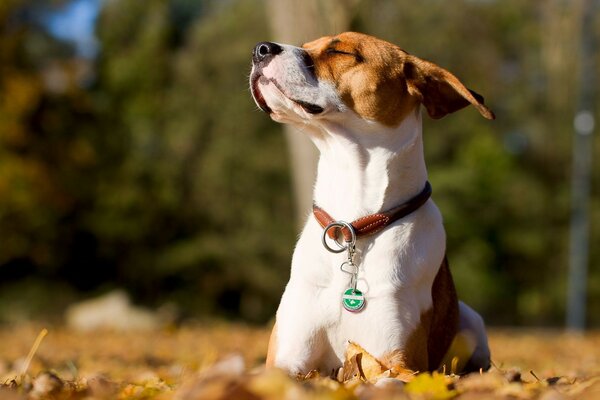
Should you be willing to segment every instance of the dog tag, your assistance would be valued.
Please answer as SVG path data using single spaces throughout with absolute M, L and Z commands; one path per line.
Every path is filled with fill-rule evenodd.
M 365 300 L 364 296 L 360 290 L 352 288 L 348 288 L 344 293 L 342 297 L 342 302 L 343 306 L 347 311 L 354 312 L 358 312 L 362 310 L 365 304 Z

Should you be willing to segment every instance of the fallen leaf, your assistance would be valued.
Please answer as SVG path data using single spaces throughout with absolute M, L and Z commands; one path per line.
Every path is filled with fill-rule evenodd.
M 1 387 L 0 388 L 0 398 L 4 400 L 25 400 L 25 397 L 20 395 L 20 394 L 13 390 L 7 388 Z
M 98 375 L 88 377 L 84 381 L 85 386 L 87 386 L 90 395 L 95 398 L 114 398 L 119 388 L 118 384 L 109 380 L 109 379 L 102 375 L 98 374 Z
M 372 355 L 359 345 L 353 342 L 349 341 L 346 350 L 346 360 L 344 364 L 344 382 L 350 373 L 351 374 L 350 378 L 355 377 L 357 372 L 360 377 L 370 382 L 374 381 L 379 376 L 387 369 Z M 348 363 L 348 374 L 346 371 L 346 366 Z
M 485 392 L 491 393 L 493 392 L 507 383 L 506 379 L 503 374 L 496 370 L 482 374 L 474 373 L 466 376 L 458 380 L 455 385 L 457 390 L 461 393 L 472 392 L 480 393 Z
M 385 355 L 385 357 L 380 361 L 384 367 L 390 370 L 392 376 L 401 381 L 406 383 L 414 379 L 414 378 L 419 372 L 411 370 L 404 367 L 404 362 L 405 358 L 402 351 L 396 350 Z
M 566 391 L 568 395 L 574 398 L 593 398 L 592 394 L 600 397 L 600 376 L 580 382 L 576 385 L 573 386 Z
M 435 372 L 431 374 L 427 373 L 422 373 L 418 375 L 410 382 L 406 384 L 405 391 L 411 394 L 421 395 L 425 395 L 433 399 L 449 399 L 457 395 L 457 391 L 448 389 L 448 385 L 452 382 L 445 375 Z
M 285 397 L 285 394 L 289 392 L 294 386 L 295 382 L 284 371 L 274 368 L 265 371 L 261 374 L 254 377 L 249 381 L 247 385 L 252 392 L 264 398 L 277 398 L 277 396 Z
M 33 387 L 29 395 L 35 399 L 40 398 L 45 398 L 49 397 L 56 396 L 63 390 L 63 382 L 58 376 L 53 373 L 48 372 L 44 372 L 38 376 L 33 380 Z
M 341 376 L 340 382 L 346 382 L 352 379 L 358 378 L 362 378 L 361 369 L 359 364 L 362 354 L 358 353 L 349 358 L 346 359 L 342 368 L 339 375 Z

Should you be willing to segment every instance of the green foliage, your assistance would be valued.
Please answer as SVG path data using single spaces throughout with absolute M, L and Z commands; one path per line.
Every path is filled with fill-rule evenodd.
M 102 52 L 96 67 L 97 78 L 93 88 L 85 90 L 73 79 L 72 85 L 59 93 L 50 93 L 42 78 L 46 71 L 37 69 L 34 60 L 19 61 L 31 35 L 40 33 L 25 25 L 22 34 L 8 35 L 0 44 L 14 52 L 7 55 L 0 80 L 4 100 L 0 104 L 2 142 L 0 172 L 0 231 L 0 263 L 10 281 L 31 273 L 51 281 L 65 280 L 80 290 L 100 290 L 107 285 L 126 286 L 139 300 L 153 305 L 175 300 L 187 315 L 219 313 L 254 320 L 270 319 L 288 272 L 294 232 L 284 140 L 275 125 L 257 111 L 248 93 L 249 51 L 268 32 L 252 29 L 264 25 L 262 13 L 248 1 L 229 5 L 202 3 L 197 19 L 184 19 L 178 5 L 189 11 L 191 5 L 185 2 L 123 0 L 106 3 L 97 26 Z M 68 69 L 70 60 L 59 59 L 61 72 Z M 190 25 L 173 27 L 173 16 Z M 19 289 L 19 281 L 7 286 L 9 292 Z
M 491 2 L 455 2 L 450 8 L 446 2 L 427 0 L 416 4 L 403 2 L 364 1 L 354 28 L 372 33 L 404 46 L 406 50 L 437 63 L 455 73 L 468 87 L 483 94 L 498 118 L 493 123 L 483 120 L 472 110 L 467 109 L 440 121 L 426 121 L 424 129 L 427 162 L 435 198 L 444 215 L 448 239 L 448 255 L 461 298 L 481 310 L 488 320 L 498 323 L 540 324 L 563 321 L 568 247 L 571 138 L 574 92 L 570 97 L 552 91 L 559 81 L 563 87 L 575 86 L 573 44 L 563 37 L 578 41 L 578 36 L 564 26 L 572 17 L 573 7 L 515 1 Z M 591 310 L 598 310 L 599 292 L 590 285 Z M 598 234 L 597 215 L 592 220 L 592 238 Z M 591 265 L 595 265 L 598 255 L 592 247 Z M 591 269 L 590 282 L 595 282 L 598 271 Z M 556 61 L 557 50 L 568 56 Z M 590 320 L 598 323 L 595 312 L 589 312 Z
M 126 0 L 104 2 L 97 28 L 102 53 L 92 66 L 73 58 L 71 49 L 28 21 L 13 22 L 20 11 L 44 3 L 13 0 L 0 3 L 0 272 L 5 279 L 0 288 L 4 293 L 24 293 L 22 277 L 31 282 L 32 296 L 45 296 L 42 287 L 53 287 L 65 294 L 59 304 L 79 291 L 99 291 L 111 286 L 126 286 L 138 300 L 152 305 L 175 300 L 188 315 L 224 315 L 257 321 L 268 319 L 273 313 L 286 280 L 294 239 L 294 228 L 286 150 L 280 128 L 254 106 L 247 87 L 251 49 L 256 42 L 270 38 L 265 3 L 252 1 Z M 562 323 L 568 246 L 571 139 L 576 54 L 569 54 L 568 31 L 561 31 L 569 17 L 567 6 L 513 0 L 448 2 L 429 0 L 418 2 L 363 0 L 357 8 L 352 29 L 378 35 L 452 71 L 470 88 L 483 94 L 498 118 L 491 123 L 469 108 L 438 121 L 425 120 L 426 157 L 435 199 L 444 214 L 448 237 L 448 255 L 461 297 L 495 323 Z M 590 269 L 590 321 L 600 323 L 600 271 Z M 592 244 L 599 235 L 600 200 L 595 192 L 591 206 Z M 81 71 L 91 66 L 96 77 L 91 88 L 81 76 Z M 50 71 L 63 77 L 59 90 L 49 84 Z M 599 248 L 591 247 L 591 266 L 599 263 Z
M 77 67 L 76 60 L 51 60 L 47 58 L 48 53 L 37 51 L 37 45 L 45 43 L 52 49 L 59 47 L 42 31 L 19 21 L 10 11 L 24 7 L 27 2 L 13 1 L 2 5 L 0 12 L 0 157 L 0 228 L 2 239 L 0 243 L 0 265 L 15 264 L 17 269 L 20 262 L 26 259 L 37 265 L 45 265 L 51 270 L 65 261 L 65 253 L 54 251 L 69 241 L 70 227 L 62 223 L 71 216 L 71 211 L 86 202 L 85 193 L 90 184 L 86 178 L 94 164 L 94 154 L 90 127 L 93 120 L 89 95 L 76 87 L 77 78 L 73 72 Z M 47 62 L 46 73 L 59 71 L 64 82 L 64 93 L 58 96 L 45 86 L 44 75 L 37 70 L 37 66 Z M 75 129 L 79 134 L 70 135 Z
M 255 320 L 270 317 L 285 276 L 293 237 L 292 224 L 276 222 L 291 219 L 287 165 L 282 136 L 255 109 L 247 91 L 248 54 L 254 43 L 267 33 L 256 32 L 256 37 L 244 34 L 260 23 L 262 15 L 248 2 L 208 11 L 187 28 L 180 47 L 171 47 L 174 30 L 169 26 L 170 16 L 167 0 L 150 2 L 124 1 L 109 4 L 101 17 L 99 35 L 103 44 L 98 95 L 111 100 L 106 112 L 110 125 L 106 129 L 122 137 L 128 148 L 98 191 L 102 197 L 90 218 L 90 230 L 110 243 L 106 257 L 120 259 L 120 274 L 142 300 L 154 300 L 160 292 L 161 300 L 173 299 L 186 308 L 206 313 L 222 312 Z M 258 143 L 261 151 L 247 151 Z M 115 18 L 120 29 L 112 30 Z

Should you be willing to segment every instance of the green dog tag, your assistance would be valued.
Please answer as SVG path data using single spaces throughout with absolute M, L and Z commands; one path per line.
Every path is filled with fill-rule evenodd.
M 361 311 L 365 304 L 365 299 L 361 291 L 353 288 L 348 288 L 344 293 L 342 297 L 342 301 L 343 307 L 347 310 L 351 312 L 357 312 Z

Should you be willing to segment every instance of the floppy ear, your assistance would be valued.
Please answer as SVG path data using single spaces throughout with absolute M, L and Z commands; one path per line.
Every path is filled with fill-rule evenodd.
M 409 93 L 419 99 L 425 107 L 432 118 L 438 119 L 448 114 L 459 110 L 471 104 L 477 109 L 482 116 L 488 119 L 495 119 L 494 113 L 484 105 L 484 101 L 483 97 L 475 92 L 468 89 L 452 74 L 446 70 L 432 63 L 420 59 L 412 55 L 408 55 L 403 67 Z

